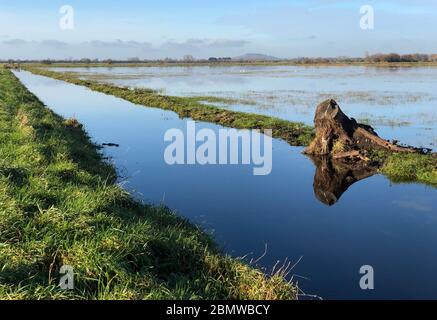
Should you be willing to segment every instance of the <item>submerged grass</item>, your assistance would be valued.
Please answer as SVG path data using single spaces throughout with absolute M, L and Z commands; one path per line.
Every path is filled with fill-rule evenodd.
M 73 73 L 61 73 L 29 66 L 25 69 L 37 75 L 45 76 L 75 84 L 84 86 L 96 91 L 116 96 L 137 104 L 174 111 L 181 117 L 187 117 L 197 120 L 201 120 L 239 129 L 273 129 L 273 137 L 283 139 L 293 146 L 307 146 L 315 136 L 314 128 L 301 124 L 267 116 L 232 111 L 201 103 L 200 100 L 211 102 L 225 102 L 221 99 L 208 96 L 202 97 L 180 97 L 166 96 L 150 89 L 132 89 L 101 83 L 94 81 L 78 79 Z M 418 182 L 437 187 L 437 159 L 436 155 L 412 154 L 403 154 L 375 152 L 372 158 L 382 164 L 380 172 L 394 182 Z M 336 147 L 341 149 L 341 145 Z
M 77 121 L 73 119 L 65 120 L 53 113 L 28 91 L 10 71 L 0 68 L 0 299 L 295 299 L 298 291 L 279 274 L 267 277 L 260 271 L 222 254 L 209 236 L 165 207 L 157 207 L 140 204 L 117 185 L 114 168 L 104 161 Z M 75 274 L 75 290 L 63 291 L 58 287 L 59 271 L 62 265 L 73 265 Z

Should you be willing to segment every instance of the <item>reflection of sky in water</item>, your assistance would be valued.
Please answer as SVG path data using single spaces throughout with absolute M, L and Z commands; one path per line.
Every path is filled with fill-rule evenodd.
M 278 259 L 288 258 L 295 262 L 304 257 L 293 272 L 310 280 L 297 278 L 305 291 L 318 294 L 326 298 L 437 298 L 437 279 L 434 275 L 437 268 L 436 250 L 437 244 L 437 190 L 425 186 L 412 184 L 393 185 L 382 176 L 374 176 L 353 185 L 335 206 L 327 207 L 314 198 L 313 179 L 315 170 L 310 160 L 301 155 L 299 148 L 292 148 L 282 141 L 274 140 L 273 171 L 270 176 L 258 177 L 252 176 L 252 166 L 167 166 L 163 160 L 165 131 L 170 128 L 185 128 L 186 122 L 171 112 L 132 105 L 126 101 L 67 84 L 21 72 L 19 77 L 41 100 L 65 117 L 75 116 L 81 121 L 94 141 L 119 143 L 121 148 L 106 148 L 105 153 L 112 157 L 120 172 L 128 177 L 127 187 L 140 195 L 146 201 L 157 203 L 162 201 L 190 219 L 214 231 L 216 237 L 228 252 L 241 256 L 251 253 L 250 257 L 258 257 L 264 252 L 264 244 L 268 245 L 267 256 L 260 261 L 264 267 L 272 267 Z M 375 292 L 366 292 L 359 289 L 359 268 L 366 264 L 373 265 L 377 276 Z M 198 128 L 219 129 L 216 125 L 198 122 Z
M 346 113 L 360 121 L 373 125 L 384 138 L 398 140 L 403 143 L 437 149 L 437 94 L 434 90 L 437 86 L 437 68 L 376 68 L 354 67 L 304 67 L 286 66 L 266 67 L 252 66 L 246 67 L 235 66 L 231 67 L 201 67 L 97 68 L 55 69 L 59 71 L 79 72 L 85 77 L 95 77 L 99 80 L 136 87 L 144 87 L 162 90 L 167 94 L 187 96 L 208 95 L 244 100 L 244 103 L 220 104 L 221 107 L 239 111 L 265 114 L 290 120 L 304 122 L 308 124 L 312 123 L 315 106 L 324 99 L 335 98 Z

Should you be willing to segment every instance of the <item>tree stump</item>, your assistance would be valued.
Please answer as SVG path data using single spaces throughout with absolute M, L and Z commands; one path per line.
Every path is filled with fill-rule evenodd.
M 368 160 L 366 157 L 366 151 L 373 150 L 385 150 L 395 152 L 409 152 L 407 153 L 418 152 L 413 148 L 402 147 L 381 138 L 377 134 L 371 126 L 357 123 L 356 119 L 350 118 L 344 114 L 334 99 L 323 101 L 317 108 L 315 118 L 316 137 L 304 153 L 311 155 L 322 156 L 330 155 L 337 159 L 344 158 L 352 158 L 358 160 Z

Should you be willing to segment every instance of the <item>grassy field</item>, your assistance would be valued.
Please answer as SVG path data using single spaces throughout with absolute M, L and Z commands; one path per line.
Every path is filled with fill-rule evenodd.
M 24 87 L 10 71 L 0 68 L 0 299 L 297 299 L 297 288 L 283 279 L 285 269 L 267 278 L 262 272 L 224 254 L 217 248 L 210 236 L 164 207 L 154 207 L 138 203 L 117 185 L 114 168 L 104 161 L 77 121 L 63 119 L 52 112 Z M 75 274 L 75 290 L 63 291 L 58 287 L 60 267 L 64 265 L 73 265 Z

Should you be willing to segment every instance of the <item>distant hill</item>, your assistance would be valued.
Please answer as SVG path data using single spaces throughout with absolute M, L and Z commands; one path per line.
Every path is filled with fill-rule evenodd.
M 234 57 L 233 60 L 240 61 L 275 61 L 282 60 L 276 57 L 262 54 L 253 53 L 249 53 L 236 57 Z

